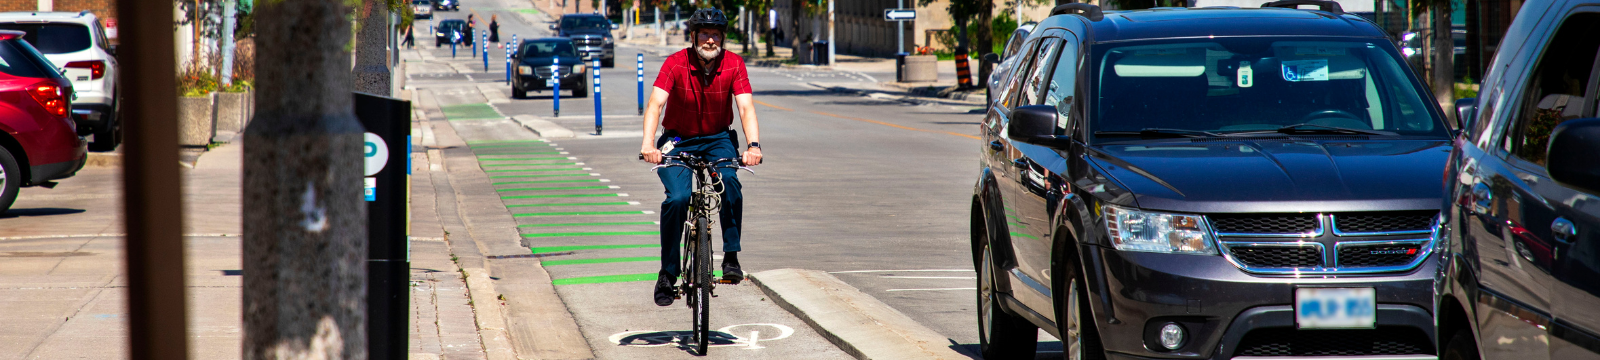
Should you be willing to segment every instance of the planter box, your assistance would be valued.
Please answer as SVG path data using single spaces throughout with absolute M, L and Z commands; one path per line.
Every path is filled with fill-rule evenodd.
M 215 127 L 214 94 L 203 97 L 178 97 L 178 107 L 179 145 L 189 147 L 203 147 L 209 145 L 215 134 Z
M 216 97 L 215 109 L 216 117 L 216 132 L 226 137 L 239 132 L 243 129 L 247 105 L 245 100 L 249 93 L 241 92 L 236 93 L 228 92 L 215 93 Z
M 911 56 L 906 56 L 903 80 L 905 82 L 936 82 L 938 79 L 937 64 L 937 56 L 933 55 L 913 55 Z

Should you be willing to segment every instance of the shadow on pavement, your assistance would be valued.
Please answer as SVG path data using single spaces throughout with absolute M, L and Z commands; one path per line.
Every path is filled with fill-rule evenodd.
M 0 219 L 9 218 L 26 217 L 49 216 L 77 214 L 87 212 L 81 209 L 47 208 L 39 208 L 19 209 L 13 208 L 0 215 Z
M 846 95 L 827 90 L 758 90 L 753 92 L 754 95 L 759 96 L 818 96 L 833 95 L 844 96 Z
M 617 345 L 622 346 L 645 347 L 672 346 L 684 351 L 694 353 L 693 331 L 660 331 L 628 335 L 617 341 Z M 737 345 L 745 346 L 737 336 L 718 331 L 710 331 L 709 347 Z
M 1064 359 L 1063 343 L 1059 341 L 1042 341 L 1037 344 L 1035 359 Z M 951 340 L 951 344 L 950 348 L 962 354 L 970 357 L 974 359 L 982 359 L 980 345 L 978 344 L 959 344 Z

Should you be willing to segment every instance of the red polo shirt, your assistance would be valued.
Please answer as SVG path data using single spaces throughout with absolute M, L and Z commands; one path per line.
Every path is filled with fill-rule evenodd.
M 725 49 L 719 64 L 713 64 L 716 68 L 707 76 L 693 50 L 686 48 L 668 57 L 664 62 L 654 83 L 654 87 L 662 89 L 669 93 L 662 124 L 668 130 L 676 131 L 682 137 L 702 136 L 727 130 L 732 123 L 735 112 L 733 99 L 735 95 L 752 93 L 744 60 L 738 55 Z

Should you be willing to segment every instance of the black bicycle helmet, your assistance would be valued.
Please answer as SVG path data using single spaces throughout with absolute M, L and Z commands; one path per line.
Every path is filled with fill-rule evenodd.
M 704 8 L 696 11 L 688 21 L 688 28 L 690 35 L 696 32 L 701 28 L 713 28 L 726 32 L 727 24 L 727 19 L 722 11 L 712 8 Z

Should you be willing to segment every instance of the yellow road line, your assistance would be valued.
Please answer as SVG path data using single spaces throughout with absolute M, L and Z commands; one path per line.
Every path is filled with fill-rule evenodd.
M 933 130 L 910 127 L 884 122 L 873 120 L 837 115 L 823 112 L 811 111 L 813 113 L 821 115 L 845 119 L 860 121 L 893 127 L 902 129 L 934 133 L 939 133 L 952 135 L 974 139 L 979 139 L 979 137 L 972 135 L 945 131 Z
M 788 111 L 792 111 L 792 109 L 777 106 L 763 102 L 759 100 L 756 100 L 752 99 L 755 103 L 769 107 L 781 110 Z

